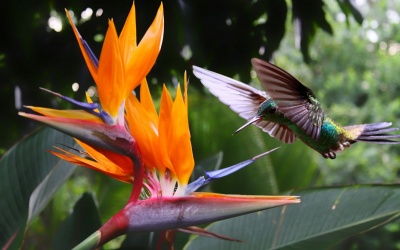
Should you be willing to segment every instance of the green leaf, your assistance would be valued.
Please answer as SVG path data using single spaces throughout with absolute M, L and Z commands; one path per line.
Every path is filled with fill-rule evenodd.
M 84 193 L 80 199 L 76 203 L 71 214 L 65 219 L 58 230 L 55 236 L 53 243 L 53 249 L 71 249 L 97 230 L 101 225 L 100 217 L 92 194 Z
M 13 247 L 18 247 L 23 237 L 22 235 L 28 222 L 28 214 L 30 210 L 30 219 L 39 212 L 47 203 L 58 188 L 72 172 L 75 167 L 66 162 L 59 159 L 48 152 L 55 144 L 60 143 L 67 145 L 75 145 L 72 138 L 57 131 L 52 129 L 47 128 L 34 132 L 14 146 L 4 155 L 0 161 L 0 202 L 0 246 L 2 247 L 9 243 L 13 242 Z M 15 235 L 17 240 L 13 238 Z
M 205 229 L 213 232 L 242 240 L 245 243 L 235 243 L 203 237 L 196 237 L 186 244 L 185 250 L 202 249 L 325 249 L 339 242 L 356 234 L 369 230 L 398 218 L 400 211 L 400 185 L 384 186 L 358 186 L 314 189 L 295 192 L 294 195 L 300 195 L 302 200 L 301 204 L 280 207 L 227 220 L 214 223 Z
M 36 188 L 31 195 L 29 201 L 29 207 L 28 222 L 29 222 L 42 211 L 49 201 L 60 187 L 69 177 L 75 169 L 75 167 L 63 161 L 59 161 L 60 165 L 62 164 L 64 166 L 55 166 L 49 173 L 45 178 Z
M 99 188 L 97 192 L 97 200 L 102 221 L 107 221 L 115 214 L 123 208 L 127 203 L 129 199 L 130 195 L 132 191 L 132 184 L 124 183 L 120 181 L 113 179 L 108 176 L 96 173 L 98 176 L 97 180 Z
M 359 10 L 354 6 L 350 0 L 339 0 L 337 1 L 339 5 L 339 6 L 346 17 L 346 21 L 348 25 L 349 23 L 348 19 L 350 15 L 351 13 L 357 22 L 360 26 L 361 25 L 363 21 L 363 17 Z
M 293 4 L 293 9 L 292 7 L 294 24 L 296 30 L 298 31 L 295 32 L 296 36 L 297 44 L 299 44 L 305 62 L 310 64 L 311 58 L 309 52 L 309 47 L 316 33 L 317 26 L 332 36 L 333 30 L 329 22 L 325 19 L 324 2 L 321 0 L 317 0 L 309 1 L 307 5 L 302 1 L 296 0 L 292 2 Z
M 277 182 L 279 188 L 279 192 L 284 192 L 295 189 L 308 188 L 317 176 L 318 170 L 318 165 L 313 154 L 322 158 L 318 153 L 310 148 L 298 139 L 295 144 L 287 145 L 282 145 L 280 149 L 270 155 Z

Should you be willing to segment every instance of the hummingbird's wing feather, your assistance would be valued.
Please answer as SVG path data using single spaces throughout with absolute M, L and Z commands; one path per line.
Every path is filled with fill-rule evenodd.
M 193 72 L 196 77 L 199 78 L 204 86 L 223 103 L 227 105 L 241 117 L 247 120 L 253 119 L 257 115 L 258 107 L 270 97 L 263 91 L 261 91 L 241 82 L 214 72 L 195 66 L 193 66 Z M 280 141 L 287 143 L 293 143 L 297 137 L 289 130 L 285 127 L 275 123 L 263 120 L 255 121 L 254 124 Z
M 276 104 L 281 112 L 289 119 L 303 130 L 308 135 L 314 139 L 318 139 L 320 134 L 321 128 L 323 122 L 324 114 L 320 105 L 311 89 L 308 88 L 286 71 L 274 65 L 260 59 L 252 58 L 252 64 L 263 87 Z
M 261 120 L 260 121 L 253 123 L 257 126 L 260 127 L 263 131 L 268 133 L 271 136 L 287 144 L 290 144 L 295 142 L 296 138 L 295 134 L 292 131 L 286 127 L 276 123 L 267 121 L 265 120 Z
M 196 77 L 199 78 L 204 86 L 223 103 L 227 105 L 241 117 L 247 120 L 252 119 L 257 113 L 259 107 L 265 100 L 269 98 L 265 92 L 256 89 L 248 85 L 233 79 L 211 71 L 195 66 L 193 66 L 193 72 Z

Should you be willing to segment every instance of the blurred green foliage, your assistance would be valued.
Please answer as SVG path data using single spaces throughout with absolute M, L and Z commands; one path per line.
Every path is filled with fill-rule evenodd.
M 189 109 L 193 148 L 197 163 L 221 151 L 223 155 L 222 168 L 251 157 L 277 146 L 283 147 L 263 160 L 226 179 L 212 183 L 213 191 L 228 193 L 276 194 L 291 190 L 316 186 L 363 183 L 399 183 L 400 163 L 400 147 L 357 143 L 333 160 L 327 160 L 301 143 L 282 145 L 255 127 L 250 127 L 234 136 L 230 135 L 244 121 L 203 89 L 199 81 L 190 74 L 192 64 L 204 67 L 261 88 L 256 79 L 251 78 L 250 57 L 260 57 L 266 59 L 273 57 L 275 63 L 300 79 L 315 92 L 328 115 L 343 125 L 388 121 L 399 127 L 400 106 L 398 72 L 400 61 L 399 3 L 395 1 L 369 1 L 355 7 L 348 1 L 306 1 L 298 0 L 288 1 L 260 0 L 247 4 L 242 1 L 164 1 L 165 15 L 165 38 L 159 58 L 148 78 L 154 96 L 159 96 L 161 83 L 166 82 L 169 87 L 182 79 L 183 71 L 187 70 L 190 76 Z M 102 37 L 107 27 L 107 19 L 112 17 L 120 30 L 133 1 L 108 2 L 104 1 L 63 3 L 59 1 L 44 1 L 39 4 L 25 1 L 23 5 L 15 2 L 0 9 L 1 30 L 0 53 L 0 81 L 2 85 L 0 96 L 2 106 L 0 154 L 4 153 L 15 142 L 38 125 L 18 116 L 19 105 L 31 105 L 66 109 L 68 105 L 37 88 L 44 87 L 77 99 L 82 99 L 86 90 L 94 85 L 64 14 L 64 8 L 74 11 L 77 17 L 89 6 L 94 12 L 92 19 L 78 22 L 78 28 L 97 56 L 101 49 Z M 24 248 L 37 248 L 55 237 L 55 230 L 45 230 L 57 228 L 67 216 L 83 193 L 93 192 L 101 221 L 105 222 L 126 203 L 131 187 L 90 171 L 80 169 L 65 183 L 48 206 L 29 228 Z M 400 246 L 396 237 L 400 232 L 399 223 L 393 223 L 365 235 L 353 238 L 339 245 L 337 249 L 373 249 Z M 160 1 L 144 1 L 136 0 L 138 34 L 139 39 L 151 21 Z M 48 21 L 51 16 L 58 17 L 62 24 L 61 33 L 49 28 Z M 79 90 L 75 93 L 70 86 L 75 82 L 79 83 Z M 109 243 L 108 248 L 118 247 L 121 240 Z M 20 90 L 21 98 L 15 98 L 16 89 Z M 97 17 L 95 12 L 103 9 L 102 15 Z M 365 19 L 361 26 L 361 13 Z

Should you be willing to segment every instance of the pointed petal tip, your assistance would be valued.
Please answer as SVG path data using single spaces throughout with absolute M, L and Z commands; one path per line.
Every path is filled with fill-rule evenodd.
M 62 95 L 58 93 L 42 87 L 39 87 L 40 90 L 47 92 L 54 95 L 58 97 L 62 97 Z
M 210 198 L 225 199 L 223 198 L 232 199 L 245 200 L 249 200 L 256 201 L 254 200 L 275 201 L 280 201 L 292 203 L 301 203 L 300 196 L 290 196 L 284 195 L 280 196 L 260 195 L 233 195 L 229 194 L 229 195 L 217 193 L 203 192 L 193 192 L 191 195 L 195 197 Z
M 254 157 L 253 156 L 252 160 L 256 160 L 270 153 L 279 149 L 281 147 L 277 147 L 275 148 L 270 150 Z
M 66 9 L 64 9 L 69 22 L 72 27 L 75 33 L 75 29 L 77 31 L 74 23 L 70 14 L 69 10 L 65 8 Z M 79 36 L 80 38 L 80 35 Z
M 125 81 L 127 84 L 126 90 L 125 92 L 126 96 L 134 89 L 138 86 L 144 77 L 149 73 L 155 62 L 159 54 L 162 44 L 164 32 L 164 16 L 163 5 L 161 4 L 152 23 L 140 41 L 136 48 L 125 55 L 125 59 L 126 72 L 136 72 L 136 74 L 125 74 Z
M 18 115 L 32 119 L 35 119 L 36 116 L 41 117 L 43 116 L 39 115 L 38 115 L 30 113 L 22 112 L 24 111 L 20 111 L 19 110 Z M 24 105 L 23 107 L 25 108 L 35 110 L 33 109 L 37 107 L 32 106 L 28 106 Z

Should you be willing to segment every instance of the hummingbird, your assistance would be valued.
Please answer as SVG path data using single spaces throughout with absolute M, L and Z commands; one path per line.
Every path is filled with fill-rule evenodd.
M 400 142 L 394 139 L 400 138 L 400 134 L 389 134 L 400 129 L 393 127 L 391 122 L 383 122 L 346 126 L 342 127 L 327 116 L 323 111 L 320 104 L 312 90 L 307 87 L 285 70 L 275 65 L 257 58 L 252 58 L 251 63 L 265 91 L 259 90 L 241 82 L 209 70 L 193 66 L 193 73 L 212 94 L 218 97 L 220 101 L 228 106 L 241 117 L 247 120 L 245 124 L 235 131 L 234 134 L 251 124 L 256 125 L 271 136 L 287 144 L 293 143 L 298 138 L 325 158 L 336 159 L 336 152 L 340 152 L 350 147 L 354 143 L 359 141 L 380 144 L 399 144 Z

